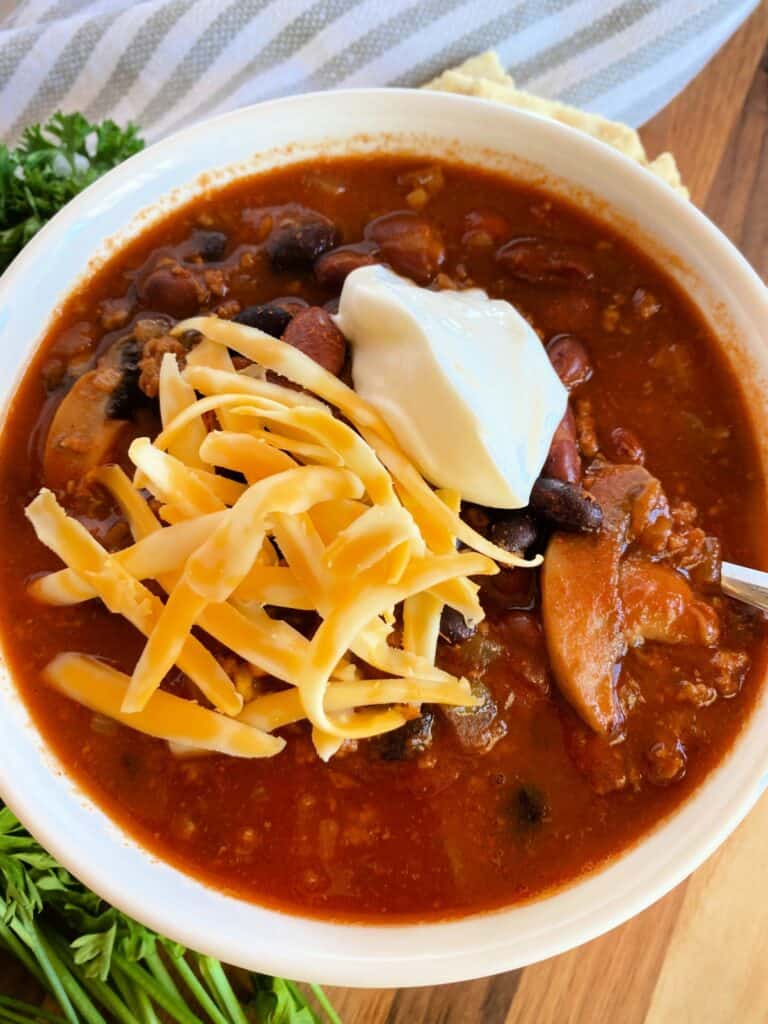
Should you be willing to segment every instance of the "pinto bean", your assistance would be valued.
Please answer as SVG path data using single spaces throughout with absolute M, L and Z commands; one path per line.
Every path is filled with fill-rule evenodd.
M 497 251 L 496 260 L 509 275 L 533 284 L 559 285 L 589 280 L 594 276 L 594 268 L 589 250 L 581 244 L 540 237 L 523 237 L 512 240 Z
M 296 205 L 285 207 L 280 215 L 276 217 L 274 225 L 265 244 L 265 248 L 273 270 L 277 271 L 296 270 L 310 267 L 316 258 L 336 245 L 339 239 L 337 227 L 330 219 L 315 211 Z
M 335 376 L 341 372 L 346 356 L 346 340 L 327 312 L 321 307 L 309 307 L 299 311 L 289 323 L 283 335 L 283 341 L 299 349 Z
M 256 328 L 276 338 L 281 338 L 292 318 L 292 314 L 282 307 L 274 303 L 266 303 L 259 305 L 249 306 L 233 317 L 233 321 L 242 324 Z
M 314 273 L 317 280 L 322 286 L 334 289 L 340 289 L 349 273 L 360 267 L 371 265 L 377 262 L 378 247 L 373 243 L 364 242 L 353 245 L 346 246 L 331 250 L 323 254 L 314 263 Z
M 576 421 L 570 405 L 555 432 L 542 472 L 543 477 L 551 477 L 576 484 L 581 478 L 582 471 L 577 439 Z
M 502 519 L 496 521 L 491 528 L 490 538 L 493 543 L 507 551 L 519 554 L 523 554 L 536 543 L 539 533 L 534 517 L 526 512 L 509 513 Z
M 549 341 L 546 350 L 554 369 L 564 386 L 570 392 L 591 378 L 593 371 L 589 356 L 583 343 L 572 334 L 558 334 Z
M 431 281 L 445 261 L 445 246 L 440 231 L 428 219 L 409 211 L 387 214 L 369 223 L 365 231 L 366 239 L 373 242 L 380 248 L 383 259 L 391 265 L 395 271 L 404 275 L 423 285 Z
M 179 318 L 184 318 L 195 314 L 207 296 L 207 291 L 190 270 L 170 260 L 155 267 L 138 285 L 138 294 L 143 304 L 152 309 Z
M 530 501 L 531 506 L 553 524 L 562 529 L 578 532 L 594 532 L 600 529 L 603 519 L 602 509 L 596 500 L 579 485 L 556 479 L 541 477 L 536 481 L 532 490 Z

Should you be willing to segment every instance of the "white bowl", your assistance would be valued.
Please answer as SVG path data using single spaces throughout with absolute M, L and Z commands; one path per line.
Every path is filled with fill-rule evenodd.
M 722 234 L 694 208 L 633 162 L 583 134 L 549 121 L 478 100 L 403 90 L 372 90 L 307 95 L 251 107 L 190 128 L 132 158 L 80 195 L 33 240 L 0 281 L 0 403 L 5 406 L 58 301 L 69 292 L 94 256 L 109 253 L 108 237 L 125 240 L 150 219 L 214 181 L 320 153 L 405 149 L 500 169 L 572 197 L 637 240 L 682 281 L 722 337 L 729 357 L 750 386 L 751 415 L 760 437 L 768 437 L 768 302 L 763 284 Z M 280 913 L 223 895 L 151 856 L 134 842 L 77 788 L 42 742 L 4 666 L 0 665 L 0 793 L 38 839 L 78 877 L 122 910 L 180 942 L 231 963 L 293 978 L 351 986 L 406 986 L 458 981 L 518 967 L 567 950 L 625 921 L 671 889 L 713 852 L 754 804 L 768 770 L 768 700 L 765 693 L 728 756 L 682 808 L 626 854 L 560 892 L 524 905 L 443 923 L 379 926 L 331 923 Z

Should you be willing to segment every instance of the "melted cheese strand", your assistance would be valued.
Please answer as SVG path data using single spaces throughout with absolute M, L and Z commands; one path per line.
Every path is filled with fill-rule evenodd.
M 165 352 L 160 366 L 158 395 L 162 425 L 166 426 L 182 411 L 192 405 L 196 400 L 194 388 L 184 380 L 179 370 L 176 356 L 169 352 Z M 190 467 L 202 468 L 203 463 L 198 452 L 207 432 L 203 420 L 199 416 L 188 424 L 184 431 L 179 434 L 168 452 Z
M 493 544 L 474 530 L 443 504 L 399 447 L 388 427 L 377 411 L 341 381 L 299 350 L 254 328 L 212 317 L 197 317 L 176 325 L 171 333 L 178 335 L 187 330 L 197 330 L 209 339 L 234 350 L 306 388 L 340 409 L 354 424 L 396 480 L 400 482 L 426 517 L 442 530 L 445 536 L 454 535 L 471 548 L 505 565 L 534 567 L 540 564 L 541 556 L 527 561 Z
M 133 577 L 107 553 L 79 522 L 67 516 L 51 492 L 44 488 L 27 508 L 26 513 L 39 539 L 90 585 L 111 612 L 122 615 L 145 635 L 151 635 L 161 617 L 164 608 L 160 600 Z M 237 714 L 242 706 L 242 699 L 218 662 L 199 641 L 188 635 L 182 638 L 182 649 L 179 653 L 179 666 L 214 705 L 228 714 Z
M 171 504 L 187 517 L 192 517 L 225 509 L 225 503 L 196 476 L 195 472 L 173 457 L 153 446 L 147 437 L 134 439 L 129 448 L 129 456 L 136 467 L 143 475 L 142 480 L 146 480 L 148 487 L 159 500 Z
M 338 535 L 325 551 L 325 562 L 331 571 L 346 576 L 354 576 L 373 567 L 404 542 L 409 542 L 421 546 L 421 539 L 411 516 L 402 506 L 374 505 Z M 406 548 L 405 564 L 410 556 L 410 548 Z
M 195 317 L 178 324 L 170 332 L 177 336 L 190 329 L 199 331 L 204 337 L 233 350 L 300 385 L 344 412 L 357 426 L 361 425 L 393 440 L 391 433 L 379 414 L 344 383 L 298 349 L 274 338 L 255 328 L 212 317 Z
M 117 465 L 108 465 L 98 467 L 92 471 L 92 478 L 108 490 L 117 502 L 127 520 L 133 536 L 137 541 L 161 529 L 161 525 L 149 506 L 137 491 L 123 469 Z
M 206 463 L 226 469 L 243 473 L 248 483 L 252 484 L 267 477 L 294 467 L 298 464 L 286 453 L 247 433 L 236 433 L 228 431 L 210 431 L 200 447 L 200 458 Z
M 221 370 L 201 365 L 190 366 L 189 362 L 183 374 L 184 378 L 194 390 L 206 396 L 219 394 L 238 393 L 271 400 L 276 407 L 285 406 L 291 407 L 295 406 L 310 407 L 324 410 L 328 407 L 316 398 L 306 392 L 299 392 L 271 382 L 258 379 L 235 372 L 228 373 Z
M 332 735 L 350 738 L 347 732 L 338 730 L 325 712 L 323 704 L 325 690 L 334 667 L 366 625 L 378 615 L 416 593 L 456 575 L 494 573 L 497 567 L 483 556 L 470 553 L 434 557 L 410 569 L 399 586 L 366 586 L 362 584 L 352 587 L 346 600 L 334 608 L 318 629 L 310 644 L 310 658 L 301 675 L 300 688 L 307 716 L 316 727 Z M 467 684 L 468 699 L 471 703 L 471 695 Z
M 439 594 L 433 590 L 410 596 L 403 604 L 403 648 L 419 655 L 432 662 L 435 662 L 444 602 Z M 455 513 L 460 511 L 460 495 L 454 490 L 444 489 L 437 492 L 441 501 Z M 439 553 L 446 554 L 455 549 L 455 539 L 448 538 L 442 549 L 437 549 Z M 443 590 L 455 581 L 447 581 L 442 586 Z M 484 617 L 482 610 L 477 602 L 480 618 Z
M 64 653 L 55 657 L 44 669 L 43 676 L 52 687 L 94 711 L 154 737 L 209 751 L 245 758 L 272 757 L 285 747 L 285 741 L 255 727 L 203 708 L 190 701 L 162 692 L 156 693 L 141 712 L 129 715 L 122 712 L 121 705 L 130 677 L 97 660 L 80 654 Z
M 362 495 L 362 484 L 348 471 L 316 467 L 300 467 L 265 479 L 249 488 L 201 547 L 191 555 L 185 566 L 181 580 L 172 591 L 136 665 L 124 704 L 124 711 L 140 710 L 178 658 L 187 635 L 208 603 L 225 602 L 247 575 L 253 565 L 264 538 L 264 519 L 276 510 L 298 514 L 318 501 L 336 497 L 357 498 Z
M 455 681 L 437 684 L 430 679 L 370 679 L 354 683 L 331 682 L 325 694 L 325 709 L 329 712 L 349 711 L 357 707 L 390 704 L 418 703 L 422 699 L 424 687 L 429 687 L 436 701 L 455 706 L 463 706 L 467 698 L 467 688 Z M 305 717 L 299 690 L 291 689 L 260 696 L 244 706 L 237 720 L 269 732 L 301 720 Z

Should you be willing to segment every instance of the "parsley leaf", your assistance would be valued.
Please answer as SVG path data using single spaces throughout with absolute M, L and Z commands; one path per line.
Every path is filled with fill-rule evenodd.
M 0 272 L 49 219 L 73 197 L 107 171 L 143 148 L 144 142 L 138 135 L 136 127 L 130 123 L 123 129 L 109 119 L 97 125 L 89 123 L 80 113 L 66 114 L 58 112 L 43 125 L 27 127 L 15 149 L 0 143 Z

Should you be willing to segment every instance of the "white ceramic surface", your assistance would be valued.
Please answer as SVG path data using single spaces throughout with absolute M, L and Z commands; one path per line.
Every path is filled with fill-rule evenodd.
M 752 414 L 762 437 L 768 437 L 768 345 L 768 303 L 763 285 L 738 253 L 703 216 L 650 175 L 614 151 L 561 125 L 484 102 L 434 93 L 376 90 L 302 96 L 245 109 L 187 130 L 139 154 L 78 197 L 37 236 L 0 281 L 0 403 L 3 407 L 56 302 L 67 293 L 107 237 L 131 235 L 130 219 L 176 187 L 186 186 L 162 208 L 196 191 L 187 184 L 201 174 L 234 162 L 242 166 L 215 178 L 222 181 L 235 174 L 316 153 L 387 148 L 462 158 L 502 169 L 574 196 L 609 220 L 630 230 L 687 284 L 708 317 L 716 323 L 734 362 L 751 382 Z M 481 976 L 524 965 L 568 949 L 619 924 L 670 890 L 717 847 L 753 805 L 768 767 L 768 700 L 763 699 L 731 754 L 685 806 L 639 845 L 604 869 L 552 896 L 523 906 L 449 922 L 415 926 L 369 926 L 336 924 L 286 915 L 223 896 L 150 856 L 129 839 L 69 781 L 42 743 L 4 668 L 0 665 L 0 793 L 43 844 L 88 885 L 123 910 L 177 940 L 229 962 L 295 978 L 357 986 L 425 985 Z

